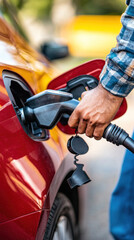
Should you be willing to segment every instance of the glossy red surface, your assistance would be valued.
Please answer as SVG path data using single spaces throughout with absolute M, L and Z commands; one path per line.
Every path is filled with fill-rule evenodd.
M 49 195 L 49 199 L 47 196 L 53 179 L 61 163 L 64 158 L 65 152 L 63 149 L 65 139 L 63 135 L 61 142 L 61 134 L 57 128 L 51 131 L 51 136 L 49 140 L 45 142 L 36 142 L 29 138 L 22 128 L 14 110 L 4 85 L 2 77 L 2 73 L 3 69 L 12 71 L 20 75 L 29 85 L 35 93 L 39 91 L 40 88 L 38 83 L 46 79 L 46 85 L 51 79 L 54 71 L 46 60 L 28 46 L 8 25 L 0 16 L 0 140 L 1 138 L 0 145 L 0 239 L 6 240 L 13 239 L 11 240 L 20 239 L 27 240 L 35 239 L 38 230 L 38 226 L 42 215 L 42 209 L 45 214 L 45 220 L 43 230 L 44 231 L 48 216 L 45 211 L 49 212 L 51 206 L 57 192 L 56 187 Z M 64 177 L 68 173 L 70 166 L 66 166 L 64 169 Z M 58 185 L 59 187 L 63 180 L 59 174 L 57 187 Z M 45 205 L 46 201 L 47 197 L 47 205 Z M 40 240 L 44 237 L 38 238 Z
M 66 86 L 66 83 L 73 78 L 78 76 L 86 74 L 86 75 L 90 75 L 96 77 L 99 81 L 99 76 L 102 69 L 104 65 L 105 61 L 100 59 L 95 59 L 97 60 L 93 60 L 80 65 L 68 71 L 57 77 L 52 81 L 48 84 L 48 88 L 53 89 L 58 89 Z
M 45 200 L 52 180 L 61 162 L 61 158 L 58 152 L 60 148 L 56 142 L 52 142 L 57 148 L 57 152 L 47 144 L 53 140 L 42 143 L 31 140 L 24 131 L 21 126 L 5 90 L 1 78 L 0 82 L 0 86 L 3 90 L 3 92 L 0 96 L 0 140 L 0 197 L 0 239 L 17 239 L 18 235 L 20 239 L 35 239 L 37 229 L 41 215 L 41 211 L 44 207 Z M 52 194 L 55 197 L 56 192 L 54 190 Z M 51 204 L 46 204 L 49 209 Z M 59 179 L 59 183 L 61 183 L 62 179 Z M 34 212 L 38 212 L 38 214 L 33 214 Z M 10 231 L 6 231 L 7 227 Z
M 43 203 L 48 190 L 49 185 L 55 172 L 55 168 L 53 164 L 52 158 L 49 153 L 50 149 L 46 149 L 45 144 L 35 142 L 29 138 L 23 130 L 21 126 L 10 102 L 7 96 L 5 96 L 5 102 L 0 110 L 0 171 L 0 189 L 3 189 L 0 200 L 0 222 L 8 221 L 14 218 L 42 209 Z M 4 94 L 0 96 L 0 104 L 2 104 L 4 97 L 3 99 Z M 15 206 L 12 209 L 11 206 Z
M 34 240 L 36 235 L 39 219 L 40 221 L 41 211 L 37 212 L 27 215 L 24 216 L 16 219 L 14 219 L 5 223 L 0 224 L 0 239 L 7 240 L 7 239 L 10 240 Z
M 65 87 L 67 82 L 72 79 L 78 76 L 83 75 L 90 75 L 98 79 L 98 81 L 100 80 L 99 77 L 100 74 L 104 65 L 105 61 L 100 59 L 96 59 L 85 63 L 70 70 L 65 73 L 64 73 L 51 81 L 48 86 L 48 89 L 59 89 Z M 124 114 L 126 112 L 127 108 L 127 104 L 126 99 L 124 99 L 114 119 L 118 118 Z M 58 126 L 62 132 L 69 134 L 74 134 L 75 132 L 75 130 L 70 128 L 68 125 L 64 126 L 63 126 L 59 121 Z

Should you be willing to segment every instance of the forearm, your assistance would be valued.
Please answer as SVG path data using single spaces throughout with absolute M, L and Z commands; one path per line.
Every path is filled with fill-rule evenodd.
M 126 10 L 121 19 L 123 27 L 122 28 L 120 33 L 117 38 L 117 46 L 111 50 L 110 54 L 107 56 L 106 63 L 100 76 L 101 83 L 103 87 L 113 94 L 119 96 L 123 97 L 127 96 L 134 86 L 134 0 L 131 0 L 129 7 Z

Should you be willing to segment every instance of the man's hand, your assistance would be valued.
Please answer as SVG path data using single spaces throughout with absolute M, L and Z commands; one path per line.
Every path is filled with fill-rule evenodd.
M 84 92 L 82 95 L 82 99 L 79 104 L 73 112 L 70 117 L 68 123 L 70 127 L 75 128 L 77 127 L 79 133 L 86 133 L 87 136 L 92 137 L 93 137 L 98 140 L 103 136 L 104 129 L 107 127 L 116 114 L 122 102 L 123 98 L 121 97 L 115 96 L 113 95 L 105 89 L 103 88 L 101 84 L 99 84 L 95 89 L 88 91 Z

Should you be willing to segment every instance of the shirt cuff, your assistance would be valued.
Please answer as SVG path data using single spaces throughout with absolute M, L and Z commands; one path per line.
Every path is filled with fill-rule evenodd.
M 134 84 L 131 78 L 127 75 L 122 72 L 124 71 L 122 71 L 108 59 L 105 64 L 103 69 L 100 75 L 100 81 L 102 85 L 105 89 L 111 93 L 116 96 L 123 97 L 125 97 L 133 90 Z

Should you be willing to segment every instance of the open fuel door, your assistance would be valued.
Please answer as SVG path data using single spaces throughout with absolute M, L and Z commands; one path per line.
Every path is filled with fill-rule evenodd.
M 93 60 L 85 63 L 70 70 L 64 73 L 51 81 L 48 85 L 48 89 L 52 89 L 57 90 L 64 91 L 72 94 L 73 98 L 77 100 L 80 100 L 82 92 L 95 88 L 98 85 L 99 81 L 99 76 L 102 70 L 105 63 L 105 61 L 100 59 L 96 59 L 98 60 Z M 64 114 L 61 118 L 58 124 L 58 126 L 62 132 L 69 134 L 74 134 L 75 130 L 69 127 L 67 123 L 69 117 L 68 114 Z M 126 112 L 127 108 L 127 104 L 125 98 L 124 99 L 114 119 L 115 119 L 121 116 Z

